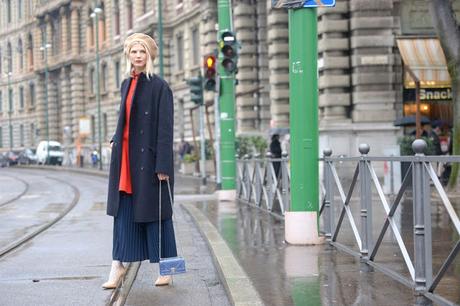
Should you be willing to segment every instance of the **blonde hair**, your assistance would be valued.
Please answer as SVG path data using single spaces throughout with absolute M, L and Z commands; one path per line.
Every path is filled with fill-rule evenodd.
M 128 78 L 133 70 L 133 66 L 129 58 L 129 56 L 131 49 L 135 44 L 139 44 L 143 46 L 146 52 L 147 56 L 147 60 L 144 72 L 148 79 L 154 75 L 154 61 L 156 57 L 158 52 L 158 48 L 156 43 L 153 38 L 148 35 L 141 33 L 134 33 L 126 38 L 124 45 L 124 51 L 126 63 L 126 68 L 125 73 Z

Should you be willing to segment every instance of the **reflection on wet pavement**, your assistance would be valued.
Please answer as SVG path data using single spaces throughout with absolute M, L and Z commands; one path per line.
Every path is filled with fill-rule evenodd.
M 259 209 L 247 205 L 228 202 L 207 201 L 196 204 L 209 218 L 218 229 L 252 280 L 267 305 L 410 305 L 415 303 L 412 290 L 377 271 L 361 272 L 359 260 L 326 244 L 321 246 L 293 246 L 284 244 L 284 226 L 282 221 Z M 439 241 L 434 239 L 434 272 L 437 270 L 458 237 L 452 234 L 452 229 L 443 223 L 438 227 L 434 221 L 433 237 L 440 237 Z M 403 274 L 407 274 L 404 262 L 391 234 L 387 233 L 376 260 Z M 459 291 L 452 288 L 459 288 L 459 265 L 457 260 L 435 292 L 457 302 L 459 301 Z M 412 235 L 412 224 L 402 226 L 400 221 L 399 226 L 409 252 L 413 254 Z M 353 239 L 349 225 L 344 220 L 343 231 L 339 236 L 339 242 L 353 246 Z M 412 220 L 410 203 L 405 202 L 400 209 L 400 220 Z M 376 205 L 374 235 L 378 234 L 384 219 L 381 211 Z M 354 217 L 359 216 L 359 206 L 354 203 Z M 433 218 L 445 218 L 435 214 Z

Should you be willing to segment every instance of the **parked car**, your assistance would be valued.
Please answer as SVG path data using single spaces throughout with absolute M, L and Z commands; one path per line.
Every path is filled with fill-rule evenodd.
M 31 149 L 27 148 L 19 153 L 18 162 L 18 164 L 25 164 L 27 165 L 32 164 L 36 164 L 37 162 L 37 156 L 34 149 Z
M 9 151 L 5 153 L 8 160 L 10 166 L 12 165 L 16 165 L 18 162 L 18 156 L 19 156 L 18 152 L 14 151 Z
M 41 141 L 38 145 L 36 152 L 37 158 L 37 163 L 39 164 L 62 165 L 64 154 L 62 147 L 60 143 L 56 141 Z
M 9 161 L 6 155 L 6 153 L 0 153 L 0 167 L 8 167 L 9 165 Z

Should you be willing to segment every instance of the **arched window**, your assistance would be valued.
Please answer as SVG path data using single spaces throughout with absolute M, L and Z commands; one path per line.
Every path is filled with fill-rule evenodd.
M 2 50 L 0 47 L 0 79 L 3 73 L 3 68 L 2 70 L 3 66 L 2 64 L 3 62 Z
M 88 12 L 87 27 L 87 42 L 88 46 L 92 47 L 95 43 L 94 36 L 94 23 L 92 18 L 91 17 L 92 12 L 91 8 L 88 8 Z
M 113 7 L 114 27 L 114 35 L 120 35 L 120 17 L 119 4 L 119 0 L 114 0 L 113 2 L 114 6 Z
M 9 42 L 8 41 L 7 48 L 7 59 L 8 63 L 7 68 L 8 69 L 7 72 L 12 72 L 13 66 L 13 59 L 11 43 Z
M 133 6 L 131 1 L 127 1 L 127 21 L 128 29 L 132 29 L 133 27 Z
M 24 9 L 23 6 L 23 2 L 22 0 L 18 0 L 18 20 L 21 20 L 22 19 L 23 9 Z
M 89 82 L 90 92 L 91 94 L 95 94 L 95 86 L 94 86 L 96 78 L 95 74 L 95 70 L 93 66 L 90 70 L 89 75 Z
M 29 83 L 29 107 L 34 107 L 35 105 L 35 86 L 33 82 Z
M 24 67 L 24 59 L 23 46 L 22 39 L 19 39 L 18 42 L 18 46 L 17 48 L 19 60 L 19 67 L 20 71 L 22 71 Z
M 27 62 L 29 70 L 30 71 L 34 70 L 33 69 L 34 62 L 33 51 L 33 40 L 32 35 L 30 32 L 28 35 L 27 53 Z
M 6 0 L 6 9 L 7 19 L 7 23 L 11 23 L 12 21 L 12 9 L 11 0 Z
M 101 92 L 103 93 L 107 92 L 107 84 L 108 72 L 108 68 L 106 63 L 104 63 L 102 64 L 101 73 Z

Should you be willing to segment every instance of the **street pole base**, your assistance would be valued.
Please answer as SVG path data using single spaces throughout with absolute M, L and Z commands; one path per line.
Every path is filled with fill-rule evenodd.
M 319 236 L 318 229 L 317 216 L 317 212 L 294 211 L 292 212 L 285 212 L 285 241 L 290 244 L 299 245 L 317 245 L 325 243 L 325 237 Z
M 230 190 L 219 190 L 215 192 L 219 201 L 235 201 L 236 199 L 236 190 L 234 189 Z

